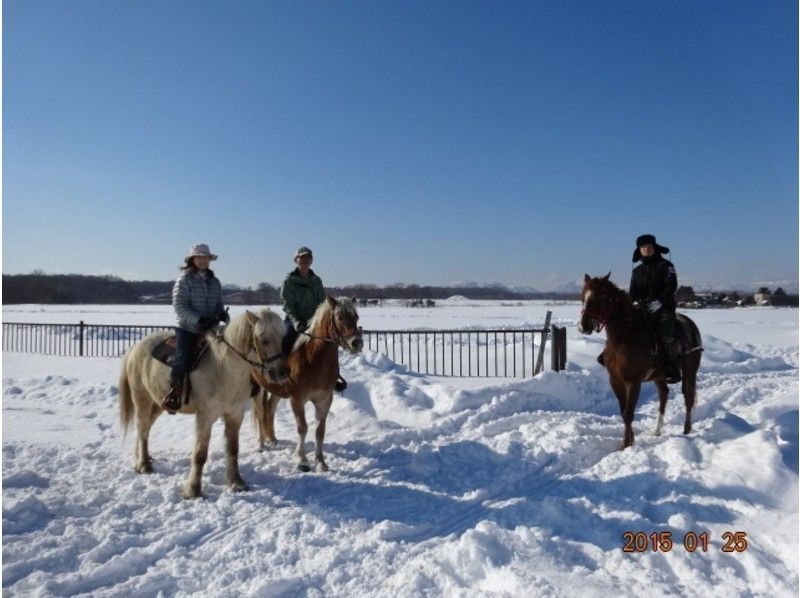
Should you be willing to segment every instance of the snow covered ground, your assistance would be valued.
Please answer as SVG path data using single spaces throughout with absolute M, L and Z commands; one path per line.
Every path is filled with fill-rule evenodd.
M 124 438 L 118 424 L 117 391 L 118 359 L 63 358 L 9 353 L 3 354 L 3 594 L 8 596 L 93 594 L 98 596 L 141 595 L 287 596 L 546 595 L 798 595 L 798 310 L 763 308 L 691 311 L 705 338 L 693 432 L 684 437 L 682 396 L 671 396 L 664 434 L 654 437 L 657 401 L 652 384 L 644 387 L 635 423 L 636 445 L 621 452 L 622 422 L 603 370 L 594 362 L 604 338 L 576 333 L 579 305 L 452 300 L 425 310 L 394 304 L 359 309 L 365 329 L 536 326 L 550 308 L 554 323 L 568 326 L 568 369 L 526 380 L 441 378 L 418 375 L 376 353 L 341 357 L 349 388 L 334 400 L 325 446 L 330 473 L 302 473 L 295 470 L 293 420 L 285 403 L 280 406 L 277 421 L 279 448 L 259 453 L 252 426 L 243 426 L 240 465 L 251 491 L 235 494 L 225 487 L 221 423 L 216 425 L 204 479 L 204 500 L 182 501 L 179 487 L 188 470 L 194 419 L 162 415 L 150 436 L 156 474 L 138 476 L 132 469 L 133 433 Z M 162 306 L 4 306 L 3 321 L 170 324 L 170 308 Z M 672 533 L 670 551 L 624 552 L 625 532 Z M 746 543 L 731 541 L 734 552 L 723 552 L 725 533 L 744 532 Z M 693 533 L 709 542 L 691 552 L 683 544 Z

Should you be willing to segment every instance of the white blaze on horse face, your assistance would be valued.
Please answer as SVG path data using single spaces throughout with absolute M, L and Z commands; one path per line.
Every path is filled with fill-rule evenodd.
M 581 316 L 581 320 L 578 325 L 578 329 L 580 333 L 585 333 L 591 329 L 591 324 L 588 329 L 584 327 L 583 322 L 586 306 L 592 294 L 592 290 L 587 290 L 582 299 Z

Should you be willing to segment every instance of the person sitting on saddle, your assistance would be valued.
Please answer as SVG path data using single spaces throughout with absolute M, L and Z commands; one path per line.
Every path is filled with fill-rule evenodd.
M 282 342 L 282 352 L 288 357 L 299 334 L 307 330 L 309 321 L 315 313 L 318 306 L 327 298 L 321 278 L 310 268 L 313 261 L 313 251 L 304 245 L 296 250 L 294 258 L 296 268 L 287 274 L 281 288 L 281 297 L 285 314 L 284 327 L 284 336 Z M 342 391 L 347 384 L 340 376 L 336 386 L 337 391 Z
M 181 408 L 184 382 L 193 357 L 193 352 L 200 336 L 221 322 L 228 323 L 231 319 L 223 306 L 220 282 L 209 268 L 210 262 L 217 259 L 217 255 L 212 254 L 207 244 L 196 244 L 191 247 L 182 267 L 182 272 L 175 283 L 172 294 L 173 306 L 177 316 L 176 337 L 176 352 L 170 376 L 170 390 L 162 404 L 170 414 Z
M 661 255 L 669 252 L 669 248 L 657 244 L 655 236 L 648 234 L 638 236 L 632 260 L 635 263 L 641 260 L 641 264 L 635 267 L 632 272 L 629 294 L 632 300 L 644 308 L 655 320 L 655 330 L 661 346 L 662 360 L 665 370 L 666 381 L 671 384 L 681 380 L 680 363 L 682 359 L 682 350 L 677 337 L 676 308 L 675 294 L 677 287 L 677 278 L 674 265 Z

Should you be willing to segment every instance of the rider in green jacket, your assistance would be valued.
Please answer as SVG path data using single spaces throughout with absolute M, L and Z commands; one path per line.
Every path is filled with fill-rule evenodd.
M 325 300 L 325 291 L 320 277 L 316 275 L 310 267 L 313 261 L 313 252 L 307 247 L 303 246 L 298 249 L 294 258 L 297 267 L 285 277 L 281 290 L 281 297 L 284 311 L 286 315 L 284 322 L 285 330 L 282 346 L 285 355 L 289 354 L 299 333 L 305 331 L 318 306 Z

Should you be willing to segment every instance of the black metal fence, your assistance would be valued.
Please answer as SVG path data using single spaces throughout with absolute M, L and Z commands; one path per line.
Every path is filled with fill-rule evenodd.
M 119 357 L 131 346 L 154 331 L 163 330 L 172 330 L 171 326 L 155 326 L 86 324 L 82 321 L 76 324 L 2 323 L 3 333 L 2 343 L 3 351 L 65 356 Z
M 549 324 L 551 313 L 547 312 L 543 328 L 520 329 L 440 330 L 415 331 L 391 330 L 362 330 L 366 349 L 386 354 L 390 359 L 420 373 L 443 376 L 466 377 L 523 377 L 535 375 L 543 370 L 545 349 L 549 335 L 553 337 L 551 344 L 551 367 L 555 370 L 563 369 L 566 359 L 566 335 L 557 333 L 560 329 L 553 327 L 552 334 Z M 76 324 L 3 323 L 2 351 L 66 356 L 119 357 L 131 346 L 154 331 L 171 330 L 171 326 L 150 326 L 86 324 L 82 321 Z

